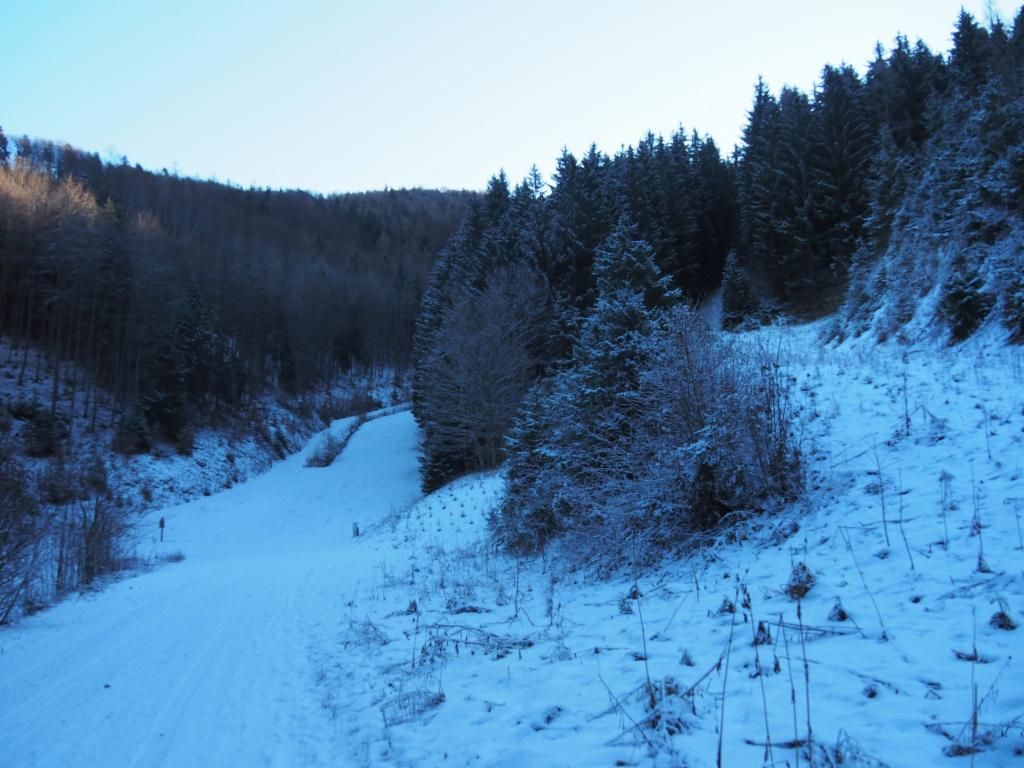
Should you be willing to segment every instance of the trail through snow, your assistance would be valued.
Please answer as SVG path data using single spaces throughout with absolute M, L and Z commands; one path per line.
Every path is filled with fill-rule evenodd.
M 0 768 L 31 766 L 543 766 L 714 766 L 720 750 L 724 766 L 803 765 L 901 768 L 931 765 L 1024 766 L 1024 702 L 1019 665 L 1024 652 L 1024 362 L 1020 349 L 985 343 L 940 349 L 854 344 L 823 348 L 815 326 L 764 331 L 761 335 L 795 379 L 807 483 L 805 500 L 722 532 L 714 546 L 682 551 L 645 573 L 625 569 L 599 578 L 553 549 L 540 557 L 516 559 L 497 550 L 488 535 L 488 517 L 500 508 L 505 490 L 501 472 L 464 477 L 423 499 L 418 490 L 415 422 L 407 412 L 363 424 L 331 468 L 304 467 L 317 441 L 267 474 L 215 496 L 166 510 L 167 542 L 155 542 L 157 516 L 149 519 L 143 554 L 184 553 L 185 559 L 74 598 L 0 632 Z M 798 604 L 785 587 L 798 564 L 814 575 L 814 585 Z
M 72 598 L 0 635 L 0 766 L 38 766 L 335 765 L 343 762 L 344 741 L 321 701 L 317 686 L 319 654 L 328 638 L 330 617 L 339 613 L 344 597 L 379 557 L 365 538 L 352 538 L 352 523 L 366 528 L 419 497 L 415 423 L 407 412 L 363 424 L 342 456 L 326 470 L 303 467 L 307 449 L 254 480 L 229 491 L 161 512 L 167 521 L 166 541 L 151 543 L 154 555 L 182 552 L 186 559 L 115 583 L 103 591 Z M 143 524 L 156 531 L 156 517 Z

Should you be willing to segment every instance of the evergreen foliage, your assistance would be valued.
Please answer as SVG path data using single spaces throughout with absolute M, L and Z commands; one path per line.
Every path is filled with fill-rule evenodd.
M 544 298 L 544 344 L 531 353 L 529 385 L 535 378 L 564 365 L 574 354 L 588 317 L 596 310 L 600 289 L 598 259 L 602 248 L 623 245 L 609 234 L 643 244 L 645 264 L 670 277 L 658 280 L 648 301 L 661 301 L 675 288 L 695 298 L 705 296 L 719 287 L 726 254 L 736 239 L 737 217 L 734 172 L 712 141 L 678 131 L 668 143 L 649 134 L 638 145 L 610 158 L 592 146 L 580 161 L 569 151 L 562 152 L 549 195 L 536 169 L 511 191 L 503 173 L 493 178 L 480 202 L 470 205 L 459 229 L 439 255 L 423 298 L 414 340 L 414 413 L 424 432 L 424 487 L 433 488 L 468 469 L 493 466 L 504 457 L 504 451 L 486 450 L 484 459 L 439 437 L 451 431 L 441 426 L 451 415 L 437 406 L 435 372 L 449 375 L 452 369 L 441 364 L 453 343 L 470 343 L 464 332 L 488 333 L 481 324 L 463 323 L 456 334 L 451 319 L 454 306 L 465 308 L 466 295 L 481 294 L 496 273 L 521 265 L 527 267 L 526 293 L 540 284 Z M 468 389 L 478 389 L 490 374 L 478 366 L 463 369 Z
M 725 329 L 734 329 L 748 319 L 756 318 L 760 305 L 757 295 L 744 269 L 739 263 L 735 253 L 731 251 L 726 260 L 722 280 L 722 324 Z
M 507 540 L 528 548 L 530 535 L 550 535 L 597 515 L 605 500 L 599 491 L 628 444 L 641 407 L 640 378 L 647 344 L 660 311 L 680 298 L 657 266 L 653 247 L 636 237 L 638 229 L 624 215 L 597 251 L 594 266 L 596 286 L 595 306 L 582 322 L 577 343 L 572 354 L 546 384 L 534 391 L 520 410 L 510 443 Z
M 952 336 L 955 341 L 962 341 L 971 335 L 985 319 L 995 303 L 994 298 L 985 291 L 984 281 L 976 265 L 964 255 L 960 254 L 953 261 L 952 270 L 943 287 L 942 307 L 950 326 Z
M 798 492 L 799 456 L 792 441 L 788 383 L 768 355 L 733 345 L 706 327 L 694 308 L 721 288 L 722 321 L 727 330 L 775 312 L 807 317 L 835 311 L 839 333 L 897 334 L 917 317 L 937 311 L 955 341 L 969 337 L 995 311 L 1016 340 L 1024 337 L 1024 216 L 1024 10 L 1009 29 L 996 19 L 986 30 L 965 12 L 959 16 L 948 58 L 900 35 L 888 51 L 879 45 L 864 77 L 850 66 L 826 66 L 811 94 L 787 87 L 776 95 L 759 79 L 739 149 L 727 159 L 710 139 L 679 130 L 668 139 L 650 134 L 610 157 L 593 146 L 580 158 L 564 149 L 548 193 L 535 172 L 512 192 L 502 174 L 470 210 L 436 263 L 416 326 L 415 414 L 423 430 L 424 482 L 431 489 L 464 471 L 506 463 L 509 501 L 495 522 L 505 544 L 532 550 L 560 534 L 628 535 L 657 546 Z M 529 268 L 524 285 L 546 296 L 546 344 L 538 344 L 497 421 L 480 408 L 456 410 L 461 434 L 487 434 L 488 451 L 474 452 L 479 439 L 452 442 L 450 392 L 480 390 L 488 378 L 481 366 L 451 366 L 454 358 L 486 360 L 491 332 L 474 315 L 471 303 L 514 264 Z M 503 429 L 504 450 L 495 450 L 494 436 Z M 691 304 L 672 308 L 682 294 Z M 512 418 L 506 405 L 520 398 Z M 935 327 L 929 315 L 919 328 Z
M 153 435 L 185 445 L 198 419 L 230 416 L 267 390 L 278 387 L 296 395 L 327 386 L 350 368 L 388 367 L 400 369 L 408 365 L 417 308 L 433 257 L 455 228 L 472 194 L 408 190 L 325 197 L 302 193 L 240 188 L 145 171 L 135 165 L 102 163 L 95 154 L 22 137 L 12 158 L 5 137 L 0 143 L 0 333 L 12 338 L 17 352 L 26 362 L 30 345 L 56 362 L 55 403 L 63 370 L 89 371 L 84 408 L 96 412 L 96 392 L 113 392 L 117 418 L 144 416 L 148 427 L 126 430 L 136 437 L 118 442 L 130 453 L 142 449 Z
M 38 541 L 42 520 L 25 469 L 7 442 L 0 442 L 0 625 L 4 624 L 12 614 L 33 576 L 38 553 Z

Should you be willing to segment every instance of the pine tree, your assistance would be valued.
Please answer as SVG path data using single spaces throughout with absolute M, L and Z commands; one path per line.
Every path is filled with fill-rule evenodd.
M 943 287 L 942 309 L 950 326 L 953 341 L 963 341 L 975 332 L 990 312 L 994 304 L 994 297 L 985 292 L 984 279 L 981 275 L 977 264 L 961 251 L 953 261 L 951 271 Z
M 733 329 L 749 318 L 754 317 L 759 308 L 759 303 L 755 292 L 745 272 L 739 263 L 735 251 L 731 251 L 726 259 L 722 282 L 722 326 L 727 329 Z
M 659 180 L 663 187 L 661 194 L 665 206 L 663 227 L 666 233 L 669 252 L 660 264 L 662 271 L 671 276 L 675 286 L 692 296 L 704 294 L 706 277 L 699 242 L 701 232 L 698 220 L 702 212 L 701 205 L 710 203 L 705 196 L 695 158 L 691 158 L 691 148 L 684 132 L 680 129 L 673 137 L 663 154 Z
M 843 284 L 862 231 L 867 208 L 866 183 L 870 157 L 874 149 L 862 97 L 863 85 L 855 71 L 848 66 L 837 69 L 829 66 L 825 68 L 819 89 L 815 95 L 811 128 L 811 215 L 814 228 L 813 249 L 815 256 L 808 279 L 818 292 Z
M 739 159 L 737 180 L 740 214 L 740 242 L 744 260 L 754 269 L 764 274 L 773 274 L 774 252 L 773 235 L 776 229 L 773 219 L 773 209 L 776 191 L 777 176 L 775 171 L 779 113 L 778 102 L 760 77 L 755 89 L 754 100 L 743 135 L 743 145 Z
M 777 175 L 774 204 L 771 219 L 776 293 L 792 304 L 801 304 L 809 291 L 815 288 L 816 256 L 813 249 L 810 217 L 811 195 L 810 143 L 813 116 L 810 102 L 806 95 L 793 88 L 784 88 L 780 94 L 776 159 Z
M 919 41 L 913 49 L 905 36 L 899 36 L 887 59 L 883 58 L 880 48 L 869 70 L 865 86 L 865 95 L 875 130 L 887 130 L 896 148 L 903 152 L 913 152 L 919 149 L 928 136 L 928 111 L 931 97 L 941 85 L 942 60 L 932 55 L 923 42 Z
M 631 426 L 639 414 L 640 372 L 653 317 L 658 310 L 678 300 L 678 294 L 658 269 L 651 246 L 637 237 L 637 227 L 624 216 L 599 249 L 595 260 L 596 302 L 584 319 L 572 358 L 547 386 L 534 391 L 520 410 L 513 428 L 509 469 L 510 502 L 505 511 L 505 526 L 511 540 L 528 530 L 539 534 L 589 522 L 602 484 L 612 475 L 623 472 L 622 461 Z
M 555 176 L 555 186 L 548 203 L 551 210 L 549 239 L 553 261 L 552 269 L 548 276 L 558 305 L 569 309 L 584 310 L 593 303 L 594 280 L 592 269 L 596 249 L 611 228 L 612 216 L 608 180 L 609 159 L 592 146 L 581 162 L 566 150 L 558 160 Z
M 977 23 L 970 13 L 961 10 L 953 36 L 954 45 L 951 55 L 951 64 L 960 86 L 970 95 L 976 95 L 981 91 L 981 86 L 987 78 L 987 71 L 991 61 L 991 51 L 989 33 Z
M 724 162 L 714 141 L 709 137 L 700 140 L 695 130 L 690 144 L 693 172 L 686 202 L 693 209 L 696 227 L 694 248 L 699 269 L 699 278 L 696 285 L 677 284 L 687 295 L 698 298 L 706 296 L 720 285 L 727 254 L 736 245 L 738 234 L 738 212 L 735 173 L 732 165 Z

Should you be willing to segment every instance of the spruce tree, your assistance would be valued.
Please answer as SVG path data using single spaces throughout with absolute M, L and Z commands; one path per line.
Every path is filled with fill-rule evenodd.
M 773 220 L 773 208 L 775 199 L 777 178 L 775 170 L 779 112 L 778 102 L 760 77 L 755 89 L 754 100 L 743 135 L 743 144 L 739 160 L 737 181 L 740 212 L 740 238 L 742 253 L 747 264 L 763 274 L 772 274 L 774 254 L 773 234 L 776 230 Z
M 602 484 L 621 471 L 631 425 L 639 414 L 640 373 L 654 313 L 679 299 L 670 282 L 658 269 L 651 246 L 637 237 L 637 227 L 624 216 L 598 250 L 595 261 L 596 295 L 595 305 L 585 318 L 571 359 L 550 383 L 528 397 L 513 426 L 509 469 L 510 501 L 505 510 L 505 526 L 511 541 L 529 529 L 539 535 L 595 522 L 592 517 Z
M 951 62 L 953 71 L 961 88 L 970 95 L 978 95 L 981 85 L 986 79 L 987 70 L 991 61 L 989 34 L 986 29 L 978 25 L 970 13 L 961 10 L 953 36 L 954 45 L 951 55 Z
M 759 308 L 757 296 L 745 272 L 739 262 L 734 250 L 726 258 L 722 282 L 722 324 L 725 329 L 734 329 L 744 321 L 755 316 Z
M 693 208 L 696 225 L 695 242 L 695 255 L 699 268 L 699 278 L 695 286 L 676 284 L 689 296 L 699 298 L 708 295 L 720 285 L 727 253 L 736 245 L 738 233 L 738 211 L 734 166 L 723 161 L 717 146 L 711 137 L 700 139 L 695 130 L 690 146 L 693 172 L 687 203 Z
M 847 66 L 838 69 L 828 66 L 823 72 L 821 83 L 814 100 L 811 130 L 811 214 L 814 230 L 812 247 L 815 255 L 810 263 L 809 283 L 819 292 L 843 284 L 862 231 L 867 208 L 867 173 L 874 146 L 862 97 L 863 85 L 855 71 Z

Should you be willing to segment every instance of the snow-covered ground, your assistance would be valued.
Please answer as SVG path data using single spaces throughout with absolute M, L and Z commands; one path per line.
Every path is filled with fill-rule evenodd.
M 153 534 L 145 545 L 158 555 L 184 554 L 185 560 L 112 584 L 107 590 L 68 599 L 0 634 L 0 764 L 62 766 L 339 765 L 346 745 L 322 704 L 317 679 L 347 594 L 373 570 L 375 555 L 365 539 L 352 540 L 352 524 L 369 525 L 416 498 L 418 484 L 413 423 L 408 412 L 366 423 L 353 438 L 346 453 L 327 469 L 304 468 L 306 450 L 276 465 L 269 473 L 212 497 L 162 511 L 167 527 L 162 545 Z M 155 516 L 147 528 L 156 534 Z
M 465 478 L 424 499 L 418 493 L 415 423 L 407 412 L 365 423 L 331 468 L 304 468 L 305 452 L 230 490 L 164 511 L 168 540 L 159 544 L 150 518 L 142 553 L 186 558 L 63 603 L 0 633 L 0 765 L 35 765 L 477 765 L 510 766 L 715 765 L 738 766 L 815 764 L 819 766 L 1024 765 L 1024 629 L 992 625 L 1024 625 L 1024 361 L 1020 350 L 982 341 L 954 350 L 856 344 L 822 350 L 816 326 L 764 332 L 795 377 L 807 417 L 803 438 L 809 498 L 781 515 L 749 521 L 713 546 L 672 559 L 656 570 L 604 578 L 572 570 L 555 549 L 540 559 L 516 560 L 494 550 L 487 540 L 487 517 L 502 501 L 500 473 Z M 798 603 L 786 584 L 802 562 L 815 582 Z
M 117 419 L 112 410 L 113 395 L 101 389 L 94 393 L 96 403 L 84 393 L 88 374 L 64 362 L 57 410 L 70 424 L 70 443 L 64 447 L 65 462 L 73 472 L 90 463 L 96 455 L 104 457 L 109 487 L 133 509 L 156 509 L 219 492 L 267 471 L 275 461 L 300 449 L 312 433 L 324 425 L 316 410 L 328 400 L 344 401 L 369 395 L 381 404 L 391 405 L 408 400 L 408 386 L 388 370 L 356 372 L 342 378 L 329 390 L 307 396 L 304 404 L 281 393 L 267 392 L 244 412 L 216 425 L 206 425 L 194 429 L 194 444 L 185 455 L 168 442 L 154 439 L 151 452 L 128 456 L 111 450 Z M 24 360 L 24 348 L 16 350 L 8 339 L 0 337 L 0 412 L 19 403 L 37 403 L 48 412 L 53 392 L 53 368 L 43 351 L 33 346 Z M 55 457 L 38 458 L 19 456 L 34 475 L 42 475 L 59 463 Z M 16 438 L 28 428 L 28 422 L 11 419 L 11 436 Z M 71 379 L 77 379 L 77 390 L 70 386 Z M 0 429 L 0 438 L 8 436 Z

